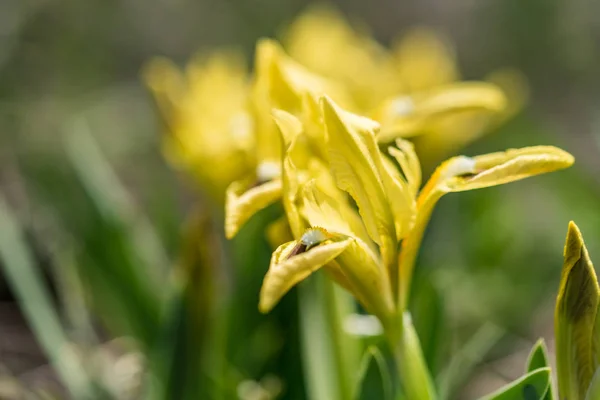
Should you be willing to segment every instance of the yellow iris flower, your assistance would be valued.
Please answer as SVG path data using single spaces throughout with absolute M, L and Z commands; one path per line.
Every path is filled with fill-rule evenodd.
M 260 40 L 257 46 L 253 76 L 249 76 L 239 55 L 222 52 L 194 61 L 182 72 L 166 59 L 155 60 L 146 68 L 145 78 L 159 105 L 169 134 L 164 137 L 164 148 L 168 159 L 177 166 L 190 172 L 217 203 L 227 202 L 227 236 L 231 238 L 256 210 L 253 204 L 269 204 L 281 198 L 278 182 L 281 144 L 270 114 L 273 108 L 284 109 L 309 124 L 315 121 L 307 104 L 307 92 L 316 98 L 326 93 L 347 110 L 372 118 L 381 124 L 376 141 L 380 143 L 392 142 L 396 137 L 411 137 L 435 130 L 448 132 L 457 137 L 467 131 L 463 124 L 460 131 L 444 125 L 444 129 L 432 128 L 441 124 L 450 116 L 475 115 L 482 121 L 506 109 L 507 103 L 503 92 L 497 85 L 486 82 L 457 82 L 454 60 L 448 46 L 428 31 L 417 31 L 389 51 L 367 36 L 354 31 L 332 11 L 309 10 L 292 25 L 284 44 L 291 56 L 287 55 L 281 46 L 273 40 Z M 319 130 L 317 126 L 307 129 L 307 136 Z M 317 154 L 323 145 L 312 142 Z M 318 107 L 313 103 L 313 114 Z
M 451 84 L 408 97 L 394 98 L 382 98 L 379 108 L 367 112 L 358 106 L 352 91 L 345 82 L 316 75 L 289 57 L 275 41 L 262 40 L 257 47 L 256 77 L 254 82 L 252 103 L 257 129 L 257 146 L 258 172 L 265 165 L 271 173 L 264 179 L 253 170 L 245 179 L 232 183 L 227 192 L 225 229 L 227 237 L 232 238 L 247 220 L 259 210 L 281 198 L 281 187 L 276 162 L 280 155 L 280 141 L 270 114 L 273 108 L 283 109 L 300 119 L 306 126 L 306 139 L 315 156 L 326 162 L 329 156 L 324 150 L 324 136 L 318 132 L 322 130 L 318 103 L 314 100 L 325 93 L 348 109 L 359 114 L 371 115 L 381 128 L 377 128 L 374 146 L 391 141 L 397 137 L 418 135 L 425 127 L 444 116 L 462 113 L 466 111 L 486 113 L 503 110 L 506 102 L 502 91 L 492 84 L 472 82 Z M 405 109 L 408 100 L 410 109 Z
M 383 153 L 377 143 L 377 132 L 381 127 L 376 121 L 345 111 L 324 95 L 319 102 L 327 160 L 325 165 L 318 157 L 311 157 L 302 122 L 286 111 L 274 111 L 274 118 L 282 134 L 285 151 L 282 162 L 282 181 L 283 203 L 295 240 L 279 246 L 274 252 L 261 291 L 259 308 L 264 312 L 269 311 L 289 289 L 315 271 L 323 267 L 340 285 L 349 290 L 366 309 L 378 317 L 387 329 L 393 329 L 393 325 L 405 308 L 415 258 L 424 231 L 434 206 L 444 194 L 493 186 L 568 167 L 573 163 L 573 157 L 562 150 L 549 146 L 537 146 L 472 157 L 461 156 L 452 158 L 441 165 L 420 191 L 421 175 L 419 162 L 412 145 L 403 139 L 398 139 L 395 146 L 388 149 L 389 156 Z

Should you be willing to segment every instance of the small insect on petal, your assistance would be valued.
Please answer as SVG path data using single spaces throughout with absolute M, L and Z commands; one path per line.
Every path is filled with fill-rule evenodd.
M 314 227 L 316 228 L 311 228 L 306 231 L 303 235 L 301 239 L 301 243 L 305 244 L 307 246 L 306 251 L 313 247 L 320 244 L 332 236 L 324 229 L 319 227 Z
M 292 257 L 303 253 L 331 238 L 331 235 L 324 229 L 319 227 L 315 227 L 307 230 L 302 236 L 299 242 L 293 247 L 291 251 L 285 259 L 289 259 Z

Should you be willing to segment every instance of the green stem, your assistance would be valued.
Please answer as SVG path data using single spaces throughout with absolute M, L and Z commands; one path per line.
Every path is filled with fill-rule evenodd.
M 345 317 L 355 310 L 355 304 L 351 295 L 328 279 L 323 279 L 326 298 L 326 302 L 329 323 L 332 336 L 334 354 L 339 375 L 338 377 L 342 394 L 342 398 L 347 399 L 353 398 L 354 378 L 359 369 L 361 359 L 360 344 L 359 340 L 344 332 L 343 326 Z
M 329 282 L 322 273 L 315 273 L 298 286 L 301 342 L 304 374 L 309 398 L 313 400 L 327 399 L 334 400 L 351 400 L 352 380 L 351 363 L 346 362 L 346 356 L 351 353 L 344 350 L 347 346 L 348 340 L 342 330 L 342 318 L 333 283 Z
M 405 312 L 402 319 L 403 321 L 401 331 L 397 331 L 400 335 L 396 335 L 393 331 L 386 331 L 387 338 L 393 351 L 400 382 L 406 399 L 415 400 L 433 400 L 437 399 L 433 382 L 423 355 L 420 343 L 409 313 Z

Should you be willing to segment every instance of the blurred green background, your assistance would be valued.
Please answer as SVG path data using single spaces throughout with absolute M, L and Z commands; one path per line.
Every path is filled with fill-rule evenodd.
M 262 235 L 265 224 L 279 212 L 274 206 L 248 225 L 232 244 L 222 239 L 221 217 L 203 212 L 208 206 L 192 182 L 166 165 L 159 148 L 163 126 L 139 74 L 145 62 L 161 54 L 183 65 L 192 55 L 224 46 L 242 49 L 251 58 L 257 38 L 275 36 L 311 3 L 298 0 L 111 0 L 107 1 L 3 0 L 0 4 L 0 186 L 5 205 L 22 232 L 33 270 L 40 272 L 68 336 L 84 355 L 93 355 L 94 374 L 133 375 L 117 389 L 135 391 L 144 365 L 162 373 L 161 387 L 175 398 L 188 398 L 176 391 L 197 383 L 210 399 L 217 391 L 224 398 L 246 397 L 258 385 L 287 399 L 304 397 L 294 292 L 268 317 L 257 313 L 258 290 L 271 252 Z M 439 322 L 434 337 L 421 339 L 433 371 L 441 369 L 448 355 L 459 350 L 485 322 L 506 328 L 506 334 L 483 359 L 475 374 L 470 375 L 456 398 L 473 398 L 519 376 L 528 350 L 538 336 L 552 337 L 552 309 L 562 262 L 562 248 L 569 219 L 578 222 L 593 258 L 600 257 L 600 74 L 600 7 L 592 1 L 516 0 L 406 2 L 381 0 L 333 2 L 350 20 L 365 25 L 383 45 L 415 25 L 431 26 L 453 39 L 462 75 L 475 80 L 500 67 L 514 67 L 526 74 L 532 95 L 524 112 L 461 152 L 470 155 L 528 145 L 553 144 L 573 153 L 577 161 L 570 170 L 501 187 L 446 197 L 437 208 L 422 249 L 416 276 L 422 292 L 439 296 L 438 304 L 427 294 L 415 294 L 414 307 L 439 307 L 445 316 L 439 321 L 416 320 L 417 327 Z M 48 348 L 27 326 L 17 302 L 19 295 L 6 272 L 0 276 L 0 379 L 2 390 L 14 390 L 14 377 L 30 388 L 65 393 L 41 348 Z M 186 376 L 182 365 L 199 362 L 189 355 L 204 352 L 208 346 L 214 354 L 204 360 L 202 380 Z M 193 241 L 204 230 L 219 233 L 200 247 Z M 141 345 L 132 345 L 123 337 L 134 336 Z

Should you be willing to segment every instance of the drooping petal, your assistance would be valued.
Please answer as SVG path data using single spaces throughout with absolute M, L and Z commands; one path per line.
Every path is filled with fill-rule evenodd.
M 594 357 L 594 345 L 599 340 L 593 336 L 595 323 L 600 302 L 600 289 L 594 269 L 580 232 L 576 225 L 571 221 L 569 228 L 564 251 L 564 262 L 555 312 L 555 326 L 557 369 L 559 392 L 559 398 L 578 399 L 584 399 L 589 384 L 598 365 Z
M 406 95 L 390 99 L 384 103 L 374 114 L 374 118 L 381 123 L 382 127 L 376 138 L 380 142 L 389 142 L 398 137 L 409 137 L 429 132 L 430 128 L 441 118 L 454 114 L 477 111 L 488 113 L 496 113 L 502 111 L 506 106 L 506 99 L 501 89 L 494 84 L 483 82 L 460 82 L 446 85 L 421 93 L 408 96 Z
M 255 214 L 259 211 L 278 200 L 281 196 L 282 183 L 279 178 L 273 180 L 256 186 L 252 186 L 257 180 L 253 177 L 245 180 L 232 182 L 226 191 L 225 220 L 225 229 L 226 237 L 230 239 L 234 237 L 242 226 Z
M 529 177 L 566 168 L 574 162 L 573 156 L 563 150 L 550 146 L 535 146 L 472 157 L 460 156 L 452 158 L 442 164 L 431 177 L 419 195 L 417 205 L 417 218 L 411 233 L 402 243 L 399 266 L 400 270 L 400 301 L 401 307 L 406 307 L 415 259 L 418 252 L 425 228 L 428 223 L 435 204 L 446 193 L 463 191 L 493 186 L 520 180 Z
M 430 168 L 449 155 L 454 154 L 462 148 L 476 140 L 487 132 L 492 130 L 513 116 L 523 108 L 528 96 L 528 87 L 526 78 L 516 71 L 508 69 L 498 71 L 487 77 L 486 81 L 496 86 L 506 97 L 505 106 L 501 109 L 489 109 L 481 108 L 443 114 L 436 118 L 430 119 L 426 125 L 426 132 L 422 135 L 415 139 L 415 144 L 421 158 L 422 164 Z
M 332 241 L 314 247 L 309 250 L 299 254 L 290 256 L 290 253 L 301 243 L 297 241 L 289 242 L 280 246 L 273 254 L 268 271 L 264 279 L 260 294 L 259 307 L 260 311 L 264 313 L 269 312 L 278 302 L 292 287 L 315 271 L 334 259 L 348 247 L 352 240 L 349 239 L 338 241 Z
M 563 150 L 550 146 L 536 146 L 517 149 L 512 149 L 502 152 L 473 157 L 474 167 L 473 175 L 457 176 L 447 179 L 446 184 L 449 190 L 454 192 L 494 186 L 519 180 L 532 176 L 567 168 L 573 164 L 574 160 L 573 156 Z

